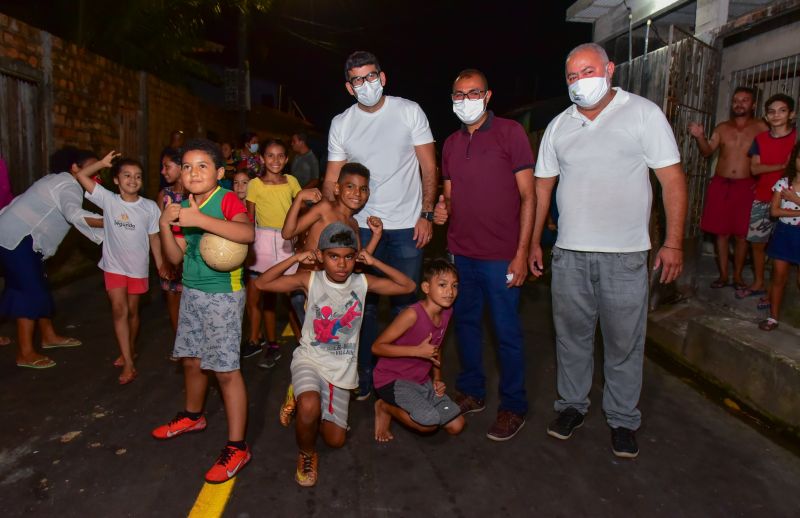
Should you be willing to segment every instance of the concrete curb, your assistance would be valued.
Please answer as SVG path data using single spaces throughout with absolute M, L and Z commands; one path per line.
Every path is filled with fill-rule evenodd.
M 780 328 L 769 333 L 759 330 L 754 322 L 692 300 L 684 303 L 663 307 L 650 313 L 647 336 L 650 343 L 703 378 L 727 392 L 790 433 L 800 437 L 800 333 L 792 327 Z

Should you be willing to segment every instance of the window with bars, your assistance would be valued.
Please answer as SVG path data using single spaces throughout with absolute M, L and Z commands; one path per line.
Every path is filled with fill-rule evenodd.
M 763 103 L 771 96 L 778 93 L 783 93 L 797 100 L 800 95 L 800 53 L 786 57 L 732 72 L 730 84 L 735 88 L 743 86 L 756 89 L 757 95 L 756 116 L 762 116 L 764 111 Z

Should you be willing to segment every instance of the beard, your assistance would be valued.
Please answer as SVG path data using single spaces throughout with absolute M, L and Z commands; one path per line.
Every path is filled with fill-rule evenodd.
M 730 111 L 732 117 L 740 117 L 745 116 L 752 115 L 752 109 L 750 110 L 740 107 L 732 107 Z

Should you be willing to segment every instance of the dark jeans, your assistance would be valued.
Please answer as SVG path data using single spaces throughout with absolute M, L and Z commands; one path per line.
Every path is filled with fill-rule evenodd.
M 507 410 L 524 416 L 528 408 L 525 386 L 525 367 L 522 331 L 518 311 L 521 289 L 517 287 L 509 288 L 506 284 L 506 274 L 510 261 L 479 260 L 456 255 L 455 262 L 459 276 L 459 293 L 454 305 L 455 328 L 462 371 L 456 379 L 456 388 L 462 393 L 481 399 L 486 397 L 486 378 L 483 365 L 483 323 L 484 303 L 488 308 L 497 339 L 500 373 L 500 410 Z
M 423 250 L 416 248 L 416 243 L 413 239 L 414 229 L 384 230 L 377 248 L 374 253 L 374 257 L 402 272 L 418 283 L 422 264 Z M 378 334 L 378 308 L 379 296 L 369 292 L 367 296 L 361 330 L 358 356 L 359 392 L 363 395 L 372 389 L 372 373 L 374 362 L 371 348 Z M 416 293 L 390 297 L 391 310 L 392 319 L 403 309 L 417 300 Z M 359 232 L 362 246 L 366 246 L 372 236 L 372 232 L 365 228 L 360 228 Z M 368 271 L 367 273 L 382 275 L 378 271 Z

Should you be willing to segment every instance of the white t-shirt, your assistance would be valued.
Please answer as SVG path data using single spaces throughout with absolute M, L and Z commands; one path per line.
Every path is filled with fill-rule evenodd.
M 661 110 L 651 101 L 615 87 L 616 95 L 593 122 L 585 117 L 572 105 L 549 123 L 540 146 L 535 175 L 543 178 L 560 176 L 556 196 L 559 214 L 557 247 L 569 250 L 603 252 L 631 252 L 647 250 L 651 247 L 648 227 L 652 198 L 648 167 L 655 169 L 680 163 L 680 156 L 672 129 Z
M 141 197 L 136 202 L 126 202 L 118 195 L 97 184 L 92 193 L 86 192 L 85 197 L 103 210 L 105 238 L 103 242 L 103 250 L 101 259 L 98 265 L 105 272 L 123 275 L 134 278 L 147 278 L 149 273 L 149 254 L 150 248 L 149 235 L 159 233 L 160 210 L 154 201 Z
M 330 126 L 328 146 L 328 160 L 358 162 L 370 169 L 370 197 L 364 208 L 354 215 L 360 227 L 367 228 L 366 219 L 370 216 L 381 217 L 385 229 L 403 229 L 414 228 L 421 213 L 422 190 L 419 164 L 414 146 L 428 144 L 434 141 L 426 116 L 417 103 L 399 97 L 385 96 L 384 104 L 377 112 L 369 113 L 361 109 L 355 104 L 334 118 Z
M 772 192 L 779 192 L 790 189 L 787 177 L 781 177 L 772 188 Z M 800 216 L 794 217 L 783 216 L 779 218 L 780 222 L 790 225 L 800 226 Z M 800 206 L 789 200 L 781 199 L 780 204 L 780 208 L 790 210 L 800 210 Z M 800 196 L 800 193 L 795 192 Z
M 367 282 L 364 274 L 352 273 L 345 282 L 340 284 L 329 281 L 324 271 L 313 271 L 310 277 L 305 317 L 299 345 L 294 352 L 293 358 L 309 360 L 316 368 L 321 377 L 335 386 L 344 389 L 355 389 L 358 384 L 358 375 L 357 371 L 359 338 L 367 289 Z

